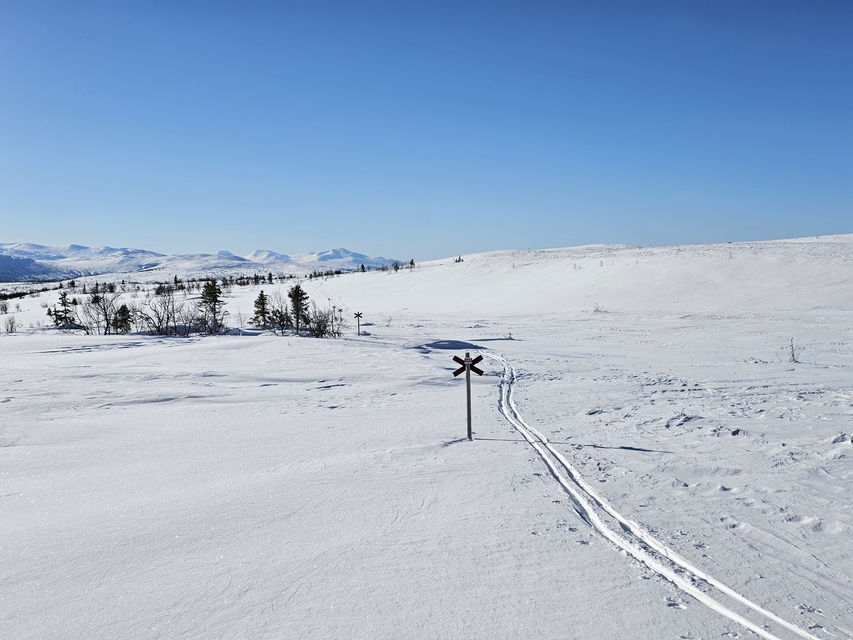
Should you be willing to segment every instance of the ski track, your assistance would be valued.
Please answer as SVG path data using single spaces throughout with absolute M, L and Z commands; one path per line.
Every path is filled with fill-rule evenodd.
M 487 353 L 482 354 L 501 363 L 504 369 L 499 388 L 498 410 L 538 453 L 554 477 L 570 496 L 580 517 L 613 544 L 704 605 L 767 640 L 783 640 L 771 632 L 734 611 L 698 587 L 696 583 L 707 585 L 764 617 L 764 622 L 771 621 L 808 640 L 820 639 L 762 607 L 695 566 L 641 528 L 637 523 L 626 518 L 588 484 L 574 466 L 558 451 L 551 446 L 547 438 L 524 421 L 513 400 L 513 390 L 515 382 L 515 371 L 505 358 Z M 621 534 L 602 520 L 599 511 L 606 513 L 618 523 Z

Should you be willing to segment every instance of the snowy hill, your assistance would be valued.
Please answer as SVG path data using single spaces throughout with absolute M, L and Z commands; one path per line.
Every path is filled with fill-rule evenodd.
M 773 308 L 808 309 L 823 307 L 853 309 L 853 234 L 781 241 L 650 247 L 603 245 L 528 251 L 500 251 L 463 256 L 463 263 L 450 259 L 420 263 L 414 271 L 383 278 L 381 274 L 362 274 L 324 284 L 324 292 L 344 304 L 351 301 L 385 313 L 429 314 L 439 305 L 443 313 L 464 314 L 471 318 L 554 313 L 572 313 L 596 309 L 614 312 L 732 312 L 745 313 Z
M 0 282 L 53 280 L 111 273 L 163 271 L 189 276 L 194 276 L 240 269 L 246 271 L 277 270 L 296 273 L 333 269 L 354 270 L 362 264 L 371 268 L 393 264 L 394 260 L 381 257 L 373 257 L 343 249 L 298 254 L 293 256 L 269 250 L 256 250 L 244 257 L 228 251 L 220 251 L 215 253 L 166 255 L 148 250 L 106 247 L 95 248 L 73 244 L 61 247 L 54 247 L 30 243 L 0 243 Z

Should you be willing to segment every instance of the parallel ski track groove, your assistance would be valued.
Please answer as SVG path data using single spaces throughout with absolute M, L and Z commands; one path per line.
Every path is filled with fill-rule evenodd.
M 822 640 L 760 606 L 695 566 L 641 528 L 637 523 L 626 518 L 588 484 L 574 466 L 558 451 L 551 446 L 547 438 L 524 421 L 513 400 L 513 390 L 515 382 L 515 370 L 503 357 L 483 353 L 501 364 L 504 370 L 500 385 L 498 407 L 500 412 L 538 453 L 554 477 L 570 496 L 580 517 L 613 544 L 704 605 L 767 640 L 782 639 L 727 607 L 716 599 L 698 588 L 691 580 L 701 581 L 725 595 L 806 640 Z M 604 522 L 599 515 L 596 507 L 617 521 L 624 537 Z M 690 580 L 679 575 L 679 571 L 686 572 Z

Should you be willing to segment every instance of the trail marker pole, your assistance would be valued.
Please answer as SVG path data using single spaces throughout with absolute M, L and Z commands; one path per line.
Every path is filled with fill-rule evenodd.
M 467 437 L 469 441 L 473 440 L 472 429 L 471 406 L 471 394 L 470 375 L 471 371 L 482 377 L 483 371 L 476 366 L 474 366 L 484 359 L 481 354 L 472 360 L 470 353 L 466 352 L 464 360 L 455 355 L 453 359 L 456 363 L 461 365 L 458 369 L 453 372 L 453 376 L 456 377 L 464 372 L 466 376 L 467 417 Z
M 360 336 L 360 321 L 362 317 L 362 313 L 357 311 L 354 315 L 357 321 L 357 335 Z

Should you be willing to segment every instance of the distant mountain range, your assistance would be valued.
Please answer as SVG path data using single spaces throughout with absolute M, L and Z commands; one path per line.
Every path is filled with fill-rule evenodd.
M 272 271 L 298 274 L 319 270 L 354 270 L 362 266 L 375 268 L 394 264 L 395 260 L 382 257 L 372 257 L 343 248 L 289 255 L 269 250 L 256 250 L 244 257 L 227 251 L 212 253 L 168 255 L 142 249 L 101 247 L 96 248 L 73 244 L 61 247 L 55 247 L 29 243 L 0 243 L 0 282 L 59 280 L 99 274 L 142 272 L 167 278 L 173 274 L 189 277 L 233 271 L 250 273 Z

